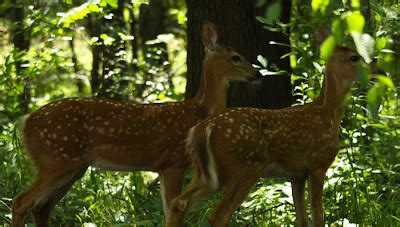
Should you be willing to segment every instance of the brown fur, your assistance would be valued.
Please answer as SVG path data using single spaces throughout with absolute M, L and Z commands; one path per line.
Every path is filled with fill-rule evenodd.
M 323 226 L 322 190 L 325 173 L 333 161 L 339 149 L 338 129 L 344 108 L 344 98 L 350 87 L 351 82 L 357 78 L 357 63 L 350 60 L 356 53 L 345 47 L 337 47 L 327 61 L 324 83 L 319 96 L 314 102 L 304 105 L 290 107 L 278 110 L 267 110 L 252 108 L 229 108 L 219 114 L 207 118 L 191 129 L 193 134 L 202 137 L 211 126 L 212 134 L 208 140 L 207 153 L 203 150 L 193 150 L 191 155 L 195 157 L 207 155 L 208 157 L 194 159 L 194 164 L 197 168 L 193 179 L 186 190 L 172 201 L 167 226 L 174 227 L 181 226 L 185 212 L 198 202 L 215 192 L 212 176 L 217 176 L 218 189 L 224 189 L 224 194 L 209 216 L 210 226 L 228 226 L 231 215 L 240 205 L 256 181 L 261 177 L 287 177 L 291 180 L 296 212 L 297 226 L 307 226 L 306 211 L 304 207 L 304 188 L 306 179 L 309 179 L 309 188 L 311 196 L 313 226 Z M 203 139 L 192 136 L 187 142 L 189 144 L 198 141 L 205 143 Z M 210 160 L 214 160 L 216 168 L 210 168 Z M 206 146 L 197 144 L 196 148 Z M 207 176 L 204 181 L 200 176 Z
M 27 116 L 22 126 L 22 136 L 26 148 L 37 170 L 36 178 L 30 187 L 16 196 L 13 200 L 12 211 L 12 226 L 18 227 L 23 226 L 27 215 L 32 212 L 37 226 L 48 226 L 50 214 L 53 207 L 67 192 L 74 182 L 83 176 L 88 166 L 95 166 L 108 170 L 145 170 L 154 171 L 159 173 L 165 215 L 169 216 L 167 210 L 171 199 L 180 193 L 185 171 L 189 165 L 189 158 L 184 151 L 184 141 L 187 131 L 200 120 L 211 114 L 221 111 L 226 105 L 226 94 L 230 81 L 245 81 L 253 78 L 259 74 L 243 57 L 241 62 L 232 62 L 232 56 L 240 56 L 232 49 L 220 48 L 215 42 L 217 38 L 217 33 L 214 25 L 207 23 L 203 27 L 203 45 L 213 50 L 207 50 L 203 63 L 203 74 L 200 88 L 196 96 L 192 99 L 184 102 L 155 104 L 140 104 L 92 98 L 69 98 L 54 102 L 43 107 Z

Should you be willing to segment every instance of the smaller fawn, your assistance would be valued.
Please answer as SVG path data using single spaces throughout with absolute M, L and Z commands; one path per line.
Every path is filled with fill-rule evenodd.
M 158 172 L 160 177 L 160 183 L 164 212 L 167 218 L 169 202 L 181 192 L 185 171 L 190 165 L 189 157 L 184 154 L 184 140 L 189 129 L 206 116 L 219 112 L 225 108 L 227 92 L 230 81 L 245 81 L 256 79 L 260 74 L 246 59 L 230 48 L 217 44 L 217 31 L 214 24 L 208 22 L 203 25 L 202 34 L 202 41 L 205 48 L 205 55 L 202 68 L 202 80 L 196 96 L 192 99 L 181 102 L 173 102 L 154 104 L 140 104 L 92 98 L 70 98 L 57 101 L 43 107 L 25 117 L 21 125 L 21 134 L 24 146 L 37 170 L 36 178 L 28 189 L 18 194 L 13 200 L 12 209 L 12 226 L 19 227 L 24 225 L 27 214 L 32 213 L 37 226 L 43 227 L 48 226 L 52 208 L 67 192 L 74 182 L 81 178 L 89 166 L 98 167 L 105 170 L 124 171 L 133 171 L 142 170 Z
M 224 189 L 224 194 L 212 211 L 209 217 L 210 226 L 228 226 L 231 216 L 244 200 L 251 188 L 260 177 L 287 177 L 291 181 L 296 213 L 296 226 L 307 226 L 307 217 L 304 201 L 305 182 L 308 178 L 311 198 L 313 226 L 323 226 L 322 192 L 325 174 L 338 152 L 339 148 L 339 126 L 344 109 L 344 99 L 357 75 L 357 68 L 360 58 L 357 53 L 345 47 L 337 46 L 327 60 L 323 85 L 320 94 L 314 102 L 304 105 L 290 107 L 278 110 L 267 110 L 252 108 L 229 108 L 218 114 L 207 118 L 191 129 L 187 138 L 186 151 L 191 155 L 195 168 L 195 175 L 186 190 L 172 201 L 167 226 L 174 227 L 181 226 L 185 212 L 195 204 L 219 190 Z M 323 30 L 317 30 L 317 38 L 321 43 L 329 34 Z

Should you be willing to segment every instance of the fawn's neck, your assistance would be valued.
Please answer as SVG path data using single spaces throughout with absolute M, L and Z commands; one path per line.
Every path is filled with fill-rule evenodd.
M 350 89 L 351 82 L 347 81 L 340 81 L 334 71 L 327 68 L 325 72 L 325 76 L 323 82 L 320 94 L 317 98 L 316 101 L 317 104 L 323 106 L 327 110 L 327 114 L 331 116 L 334 123 L 335 123 L 338 127 L 344 112 L 345 97 Z
M 200 86 L 198 91 L 196 95 L 193 99 L 194 102 L 198 103 L 203 106 L 204 106 L 210 116 L 211 115 L 217 113 L 221 111 L 226 107 L 227 97 L 227 92 L 229 85 L 229 81 L 219 77 L 215 75 L 214 71 L 208 68 L 203 65 L 202 76 Z

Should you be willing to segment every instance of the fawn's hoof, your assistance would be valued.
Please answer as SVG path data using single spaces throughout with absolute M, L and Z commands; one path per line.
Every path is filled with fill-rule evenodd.
M 173 207 L 174 210 L 177 211 L 185 211 L 185 210 L 187 206 L 187 200 L 181 200 L 180 199 L 172 201 Z

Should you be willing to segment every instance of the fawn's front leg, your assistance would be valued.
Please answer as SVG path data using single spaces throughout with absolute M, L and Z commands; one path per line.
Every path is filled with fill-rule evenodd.
M 182 186 L 184 178 L 185 173 L 185 169 L 183 168 L 169 168 L 159 172 L 160 182 L 160 188 L 163 205 L 164 213 L 165 217 L 165 221 L 167 221 L 169 214 L 169 209 L 172 199 L 179 195 L 182 191 Z
M 293 178 L 292 180 L 291 178 L 292 192 L 296 215 L 296 226 L 299 227 L 307 227 L 307 215 L 304 202 L 305 188 L 305 184 L 306 178 Z
M 325 170 L 318 169 L 311 172 L 309 176 L 309 192 L 311 197 L 312 217 L 312 223 L 314 227 L 322 227 L 323 225 L 323 215 L 322 200 L 322 196 L 323 186 L 325 175 Z

